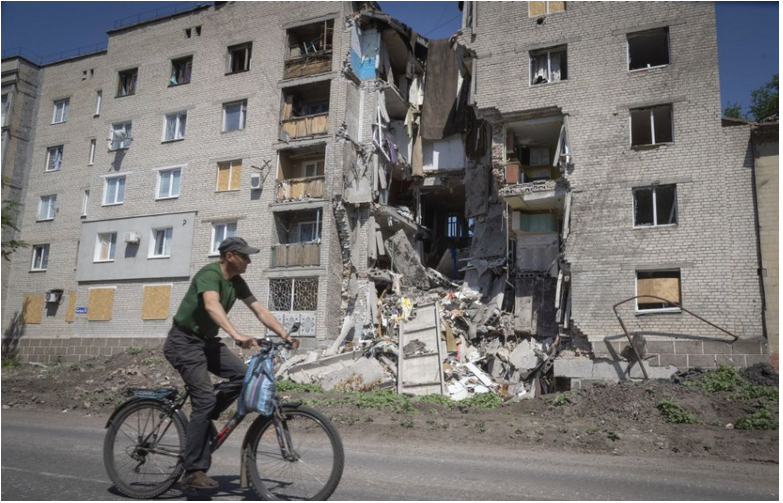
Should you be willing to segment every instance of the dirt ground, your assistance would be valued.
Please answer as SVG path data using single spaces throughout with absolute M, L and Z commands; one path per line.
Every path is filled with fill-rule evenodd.
M 290 400 L 299 400 L 324 412 L 335 422 L 342 435 L 358 436 L 381 445 L 398 436 L 432 441 L 461 438 L 465 445 L 475 445 L 483 450 L 496 446 L 516 446 L 530 450 L 566 450 L 571 452 L 685 458 L 694 457 L 738 461 L 779 463 L 779 430 L 748 430 L 732 428 L 740 417 L 764 410 L 771 412 L 774 422 L 780 420 L 778 399 L 739 397 L 733 392 L 713 392 L 667 381 L 586 384 L 582 389 L 516 402 L 505 402 L 494 408 L 450 402 L 441 397 L 432 400 L 409 399 L 390 393 L 306 392 L 298 388 L 279 392 Z M 3 368 L 1 395 L 2 409 L 45 410 L 73 414 L 106 416 L 126 398 L 125 388 L 151 386 L 182 386 L 179 377 L 162 356 L 162 348 L 151 348 L 75 364 L 50 366 L 24 365 Z M 658 405 L 667 399 L 698 418 L 698 424 L 674 424 L 666 421 Z

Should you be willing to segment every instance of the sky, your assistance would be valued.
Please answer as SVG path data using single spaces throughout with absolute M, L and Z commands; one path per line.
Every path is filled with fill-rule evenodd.
M 115 27 L 191 8 L 200 2 L 102 2 L 27 2 L 3 0 L 0 4 L 0 45 L 3 57 L 14 54 L 20 46 L 29 59 L 49 61 L 91 52 L 105 47 L 107 42 L 106 31 Z M 771 79 L 779 70 L 779 2 L 716 2 L 716 8 L 721 99 L 724 109 L 728 103 L 739 103 L 745 113 L 750 102 L 750 93 Z M 446 38 L 460 27 L 461 17 L 457 1 L 433 1 L 403 2 L 381 1 L 382 9 L 428 38 Z

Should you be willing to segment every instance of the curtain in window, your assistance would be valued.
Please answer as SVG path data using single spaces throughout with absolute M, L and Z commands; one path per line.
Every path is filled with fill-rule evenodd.
M 546 53 L 533 56 L 531 56 L 531 83 L 535 84 L 543 82 L 547 82 L 548 66 Z
M 561 80 L 561 52 L 550 52 L 550 61 L 551 75 L 550 82 L 556 82 Z

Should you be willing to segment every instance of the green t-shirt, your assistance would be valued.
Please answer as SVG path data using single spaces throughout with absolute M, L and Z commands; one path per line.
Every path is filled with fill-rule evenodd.
M 182 301 L 174 318 L 176 325 L 207 338 L 217 336 L 219 328 L 206 311 L 202 294 L 207 291 L 216 291 L 219 295 L 220 302 L 227 314 L 230 310 L 236 299 L 246 299 L 252 295 L 244 279 L 238 275 L 228 280 L 224 278 L 219 262 L 214 262 L 203 267 L 194 277 Z

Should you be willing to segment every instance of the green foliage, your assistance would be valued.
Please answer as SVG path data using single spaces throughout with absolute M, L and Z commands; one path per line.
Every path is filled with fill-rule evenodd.
M 365 408 L 381 410 L 391 410 L 399 412 L 406 412 L 411 410 L 410 400 L 408 397 L 386 390 L 365 393 L 356 393 L 351 395 L 347 400 L 358 408 Z
M 698 424 L 700 421 L 695 415 L 684 410 L 676 403 L 667 399 L 663 399 L 657 406 L 657 407 L 663 416 L 666 422 L 678 424 Z
M 414 427 L 414 423 L 413 419 L 409 418 L 405 418 L 400 421 L 400 426 L 404 427 L 405 428 L 412 428 Z
M 751 104 L 749 108 L 751 114 L 758 122 L 779 113 L 778 92 L 779 88 L 778 79 L 778 74 L 775 74 L 770 81 L 755 90 L 751 91 Z
M 552 404 L 556 407 L 557 407 L 565 405 L 571 403 L 570 399 L 568 397 L 565 393 L 560 393 L 553 399 Z
M 591 426 L 587 428 L 586 433 L 586 434 L 591 435 L 595 435 L 593 434 L 597 433 L 598 429 L 596 426 Z
M 15 217 L 18 213 L 18 209 L 21 205 L 18 201 L 8 200 L 2 200 L 2 210 L 0 213 L 0 217 L 2 228 L 2 234 L 6 235 L 7 231 L 18 232 L 19 230 L 15 224 Z M 2 240 L 2 258 L 9 261 L 12 254 L 19 248 L 28 247 L 27 243 L 20 240 Z M 2 176 L 1 183 L 2 189 L 11 183 L 11 180 Z
M 82 370 L 80 364 L 77 362 L 73 362 L 70 367 L 69 366 L 71 372 L 72 371 L 77 372 Z
M 729 118 L 737 119 L 741 119 L 746 118 L 742 115 L 740 103 L 733 102 L 735 103 L 728 103 L 724 111 L 724 117 Z
M 131 346 L 126 349 L 127 354 L 134 355 L 134 356 L 140 354 L 142 351 L 144 349 L 138 346 Z
M 417 403 L 436 405 L 440 405 L 446 407 L 450 407 L 454 405 L 454 402 L 448 396 L 444 395 L 434 394 L 427 395 L 421 396 L 415 399 Z
M 778 387 L 770 386 L 762 386 L 754 384 L 748 381 L 738 372 L 736 368 L 727 366 L 721 366 L 716 369 L 706 371 L 703 376 L 699 381 L 690 381 L 685 383 L 685 385 L 698 387 L 712 393 L 721 392 L 727 392 L 732 394 L 731 398 L 742 400 L 755 399 L 764 399 L 776 402 L 779 400 L 779 391 Z
M 1 356 L 2 365 L 2 369 L 10 369 L 18 367 L 21 364 L 17 356 L 11 357 Z
M 434 429 L 440 428 L 444 429 L 448 429 L 449 425 L 448 421 L 438 418 L 433 418 L 435 419 L 430 419 L 425 422 L 429 425 Z
M 485 433 L 486 431 L 486 426 L 484 422 L 485 421 L 479 421 L 475 423 L 475 428 L 481 433 Z
M 470 407 L 485 409 L 494 409 L 502 405 L 503 401 L 502 397 L 491 393 L 485 393 L 483 394 L 478 394 L 461 401 L 460 403 Z
M 748 430 L 774 430 L 778 429 L 778 421 L 774 414 L 765 408 L 755 413 L 742 416 L 735 421 L 734 425 L 735 429 Z
M 620 440 L 621 437 L 618 432 L 614 430 L 611 430 L 607 432 L 607 438 L 614 442 L 615 441 Z
M 308 383 L 295 383 L 292 381 L 286 379 L 284 380 L 277 381 L 277 391 L 284 392 L 294 392 L 317 393 L 325 393 L 325 390 L 319 385 Z

